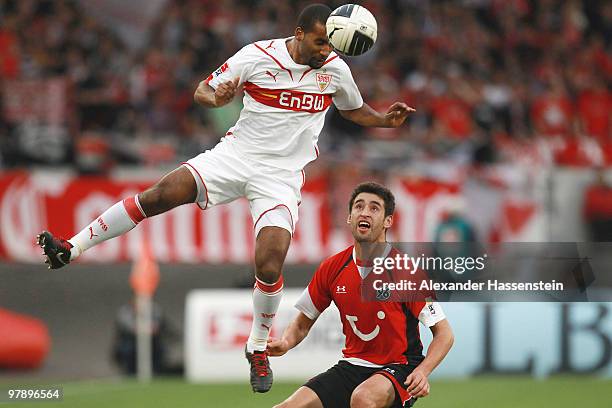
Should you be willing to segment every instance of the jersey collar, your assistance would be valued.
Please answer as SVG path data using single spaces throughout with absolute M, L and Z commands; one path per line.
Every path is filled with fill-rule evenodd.
M 352 258 L 362 279 L 365 279 L 370 272 L 371 272 L 373 268 L 373 264 L 370 262 L 357 259 L 355 251 L 355 247 L 353 245 L 352 254 Z M 386 258 L 390 253 L 392 248 L 391 244 L 387 243 L 381 257 Z

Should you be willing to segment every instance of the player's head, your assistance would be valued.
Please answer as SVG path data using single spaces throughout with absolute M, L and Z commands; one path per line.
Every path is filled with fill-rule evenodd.
M 395 198 L 391 191 L 378 183 L 368 182 L 357 186 L 352 193 L 349 203 L 349 214 L 347 222 L 351 225 L 351 229 L 354 239 L 358 242 L 384 242 L 386 231 L 393 224 L 393 215 L 395 207 Z
M 295 31 L 295 38 L 297 41 L 297 51 L 300 57 L 301 62 L 315 69 L 320 68 L 328 57 L 332 50 L 332 46 L 330 45 L 325 26 L 327 19 L 331 13 L 331 9 L 327 6 L 322 4 L 313 4 L 304 8 L 299 15 Z

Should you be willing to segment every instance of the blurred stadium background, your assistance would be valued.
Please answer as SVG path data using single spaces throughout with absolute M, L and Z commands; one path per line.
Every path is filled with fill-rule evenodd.
M 242 98 L 219 110 L 197 108 L 191 100 L 196 84 L 242 46 L 254 40 L 290 36 L 303 1 L 113 0 L 0 0 L 0 385 L 64 384 L 64 406 L 147 406 L 264 407 L 280 401 L 309 376 L 337 360 L 342 340 L 332 316 L 286 363 L 273 359 L 277 383 L 269 395 L 251 395 L 241 349 L 249 329 L 252 229 L 247 203 L 241 201 L 203 213 L 191 205 L 149 220 L 125 236 L 92 249 L 76 264 L 55 272 L 45 270 L 33 236 L 45 227 L 69 237 L 110 204 L 149 185 L 167 170 L 215 144 L 237 117 Z M 304 288 L 317 262 L 350 242 L 344 224 L 348 194 L 359 181 L 378 180 L 392 187 L 399 203 L 392 239 L 400 241 L 434 241 L 443 232 L 455 239 L 474 238 L 481 242 L 612 241 L 612 82 L 612 3 L 604 0 L 465 0 L 461 1 L 379 0 L 362 2 L 379 20 L 379 40 L 371 52 L 348 61 L 366 101 L 380 110 L 401 99 L 418 110 L 401 129 L 360 129 L 343 120 L 332 108 L 319 143 L 321 158 L 307 167 L 299 224 L 285 272 L 286 287 Z M 455 347 L 434 376 L 431 396 L 417 404 L 424 407 L 553 407 L 561 404 L 608 408 L 612 399 L 612 303 L 556 304 L 454 304 L 445 306 L 458 336 Z M 161 280 L 155 296 L 155 382 L 140 386 L 129 374 L 133 369 L 133 296 L 128 277 L 144 236 L 148 238 L 159 265 Z M 195 320 L 187 318 L 186 299 L 191 289 L 214 290 L 193 295 Z M 292 314 L 288 295 L 275 330 L 279 332 Z

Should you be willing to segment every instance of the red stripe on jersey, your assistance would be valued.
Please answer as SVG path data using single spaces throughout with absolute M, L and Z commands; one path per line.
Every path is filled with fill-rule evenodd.
M 253 45 L 272 59 L 279 67 L 287 72 L 290 76 L 292 81 L 293 81 L 292 71 L 286 68 L 274 57 L 258 45 L 254 43 Z
M 269 294 L 275 294 L 279 292 L 283 287 L 284 281 L 282 276 L 281 276 L 278 281 L 272 284 L 267 284 L 269 283 L 264 282 L 257 278 L 256 279 L 255 287 L 257 288 L 264 293 Z
M 268 106 L 286 110 L 316 113 L 325 111 L 332 104 L 332 97 L 328 94 L 315 94 L 289 90 L 283 89 L 270 89 L 260 87 L 250 82 L 244 82 L 244 88 L 245 92 L 258 102 Z
M 143 220 L 145 216 L 141 210 L 139 209 L 134 197 L 130 197 L 123 200 L 123 204 L 125 208 L 128 215 L 135 224 L 136 224 Z
M 309 68 L 304 72 L 300 78 L 299 82 L 310 72 L 314 69 L 313 68 Z M 335 55 L 335 56 L 325 61 L 323 65 L 321 67 L 327 64 L 332 61 L 338 57 L 338 55 Z
M 403 406 L 405 402 L 411 399 L 412 395 L 406 390 L 405 386 L 402 386 L 393 375 L 385 371 L 381 370 L 381 371 L 376 372 L 376 374 L 380 374 L 390 379 L 399 396 Z

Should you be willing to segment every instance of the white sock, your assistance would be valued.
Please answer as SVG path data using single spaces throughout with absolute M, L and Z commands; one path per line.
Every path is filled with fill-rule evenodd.
M 274 284 L 268 284 L 258 279 L 256 281 L 253 297 L 253 324 L 247 344 L 247 351 L 249 352 L 265 350 L 270 331 L 282 297 L 283 285 L 283 276 Z
M 71 250 L 71 261 L 79 256 L 86 250 L 100 243 L 123 234 L 131 230 L 141 221 L 146 217 L 138 201 L 138 195 L 123 200 L 115 204 L 94 220 L 86 227 L 70 239 L 68 241 L 74 246 Z

